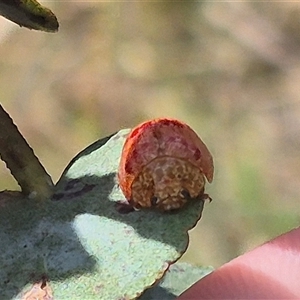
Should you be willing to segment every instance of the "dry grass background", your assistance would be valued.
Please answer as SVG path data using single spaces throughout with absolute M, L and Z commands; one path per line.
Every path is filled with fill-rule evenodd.
M 175 117 L 188 123 L 197 131 L 214 155 L 216 172 L 214 183 L 207 188 L 214 201 L 205 207 L 203 218 L 191 235 L 191 245 L 183 259 L 199 264 L 218 266 L 261 243 L 298 225 L 300 220 L 300 57 L 300 3 L 296 2 L 168 2 L 46 2 L 61 21 L 59 34 L 50 34 L 19 28 L 3 18 L 0 22 L 0 97 L 2 105 L 10 114 L 55 182 L 67 164 L 78 152 L 97 139 L 123 128 L 134 126 L 143 120 L 160 116 Z M 2 163 L 0 169 L 0 189 L 16 189 L 17 185 Z

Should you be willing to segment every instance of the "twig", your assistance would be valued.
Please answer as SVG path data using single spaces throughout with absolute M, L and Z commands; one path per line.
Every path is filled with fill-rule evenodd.
M 6 164 L 22 189 L 22 193 L 33 198 L 44 199 L 50 196 L 52 192 L 53 184 L 52 179 L 41 164 L 28 144 L 7 112 L 6 112 L 0 104 L 0 154 L 1 158 Z

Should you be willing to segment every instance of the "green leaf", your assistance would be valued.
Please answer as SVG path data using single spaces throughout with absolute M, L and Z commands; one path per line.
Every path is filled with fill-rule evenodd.
M 158 285 L 148 290 L 138 299 L 143 300 L 152 300 L 161 299 L 168 300 L 175 299 L 186 290 L 195 283 L 199 280 L 213 271 L 213 267 L 204 267 L 194 266 L 190 264 L 186 263 L 178 262 L 170 267 L 163 278 Z
M 31 288 L 33 283 L 46 277 L 55 299 L 133 299 L 142 294 L 144 290 L 156 283 L 163 276 L 170 264 L 176 261 L 185 251 L 188 245 L 188 236 L 187 231 L 195 225 L 201 216 L 203 201 L 192 202 L 184 208 L 174 213 L 164 213 L 152 210 L 135 211 L 128 214 L 121 214 L 116 208 L 116 203 L 120 200 L 125 200 L 116 181 L 116 172 L 119 162 L 121 150 L 128 130 L 123 130 L 114 135 L 96 142 L 74 158 L 65 171 L 56 186 L 56 191 L 51 200 L 42 203 L 20 200 L 6 202 L 0 213 L 0 238 L 1 242 L 0 299 L 20 298 Z
M 26 27 L 30 29 L 40 30 L 50 32 L 57 32 L 59 25 L 57 19 L 54 13 L 49 9 L 41 5 L 35 0 L 0 0 L 0 14 L 6 18 L 19 25 Z

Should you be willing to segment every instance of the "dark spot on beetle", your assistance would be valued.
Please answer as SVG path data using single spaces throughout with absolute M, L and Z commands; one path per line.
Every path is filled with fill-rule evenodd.
M 24 246 L 23 244 L 23 248 L 27 248 L 27 247 L 26 243 Z
M 192 198 L 191 197 L 189 191 L 185 189 L 181 190 L 180 194 L 181 194 L 183 198 L 188 200 Z
M 179 179 L 179 181 L 182 177 L 182 175 L 180 173 L 176 175 L 177 179 Z
M 197 160 L 199 160 L 201 157 L 201 151 L 197 148 L 194 154 L 194 158 Z
M 158 197 L 154 196 L 150 199 L 150 201 L 152 206 L 156 206 L 157 205 L 159 200 Z

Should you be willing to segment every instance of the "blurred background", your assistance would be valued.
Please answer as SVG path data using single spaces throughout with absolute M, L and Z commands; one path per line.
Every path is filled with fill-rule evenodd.
M 60 22 L 60 30 L 56 35 L 20 28 L 4 18 L 0 18 L 0 94 L 1 104 L 11 116 L 55 182 L 57 181 L 68 162 L 80 151 L 91 143 L 122 128 L 132 127 L 147 119 L 165 116 L 177 118 L 189 124 L 202 138 L 214 156 L 215 164 L 215 180 L 206 187 L 214 202 L 206 205 L 202 219 L 191 233 L 191 244 L 183 260 L 201 265 L 218 266 L 273 237 L 293 228 L 299 224 L 300 216 L 300 2 L 264 2 L 153 2 L 51 2 L 44 3 L 55 12 Z M 19 188 L 2 162 L 0 166 L 0 190 Z

